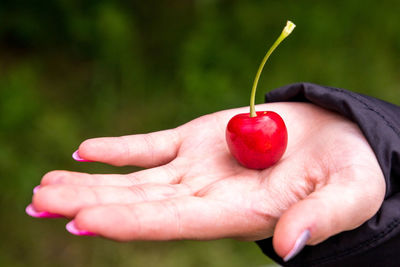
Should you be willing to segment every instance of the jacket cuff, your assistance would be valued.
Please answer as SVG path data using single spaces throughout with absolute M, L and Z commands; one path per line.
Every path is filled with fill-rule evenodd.
M 374 152 L 384 174 L 386 185 L 385 199 L 378 213 L 372 218 L 356 229 L 338 234 L 317 245 L 305 247 L 302 252 L 291 261 L 284 263 L 273 251 L 271 238 L 256 242 L 266 254 L 284 266 L 327 266 L 341 264 L 369 265 L 378 259 L 383 261 L 382 256 L 391 252 L 387 247 L 388 242 L 400 244 L 400 205 L 400 119 L 400 107 L 394 105 L 381 100 L 345 90 L 308 83 L 296 83 L 279 88 L 265 95 L 266 102 L 309 102 L 329 110 L 336 112 L 358 124 Z M 392 246 L 393 258 L 389 259 L 392 263 L 400 259 L 396 248 Z

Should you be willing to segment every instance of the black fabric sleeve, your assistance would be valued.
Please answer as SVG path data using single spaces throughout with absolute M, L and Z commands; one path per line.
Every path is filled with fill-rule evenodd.
M 384 175 L 386 183 L 386 190 L 385 199 L 380 209 L 375 216 L 356 229 L 338 234 L 315 246 L 307 246 L 293 259 L 285 263 L 274 251 L 272 245 L 272 238 L 256 241 L 263 252 L 283 266 L 400 266 L 400 107 L 381 100 L 345 90 L 308 83 L 297 83 L 274 90 L 266 95 L 266 102 L 309 102 L 324 108 L 337 112 L 358 124 L 376 155 Z

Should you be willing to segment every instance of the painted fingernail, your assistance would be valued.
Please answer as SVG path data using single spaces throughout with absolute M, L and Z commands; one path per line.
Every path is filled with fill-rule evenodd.
M 36 185 L 38 186 L 34 187 L 33 192 L 33 194 L 36 194 L 40 188 L 40 185 Z
M 57 214 L 52 213 L 44 211 L 36 211 L 31 203 L 26 208 L 25 210 L 28 215 L 32 217 L 39 218 L 60 218 L 64 217 L 64 216 Z
M 82 162 L 92 162 L 91 160 L 87 160 L 80 157 L 77 149 L 72 155 L 72 158 L 77 161 Z
M 66 230 L 70 233 L 74 235 L 81 236 L 97 236 L 96 234 L 89 231 L 84 230 L 80 230 L 77 228 L 74 220 L 73 220 L 66 224 Z
M 286 262 L 292 259 L 293 258 L 305 247 L 306 243 L 310 238 L 311 237 L 310 233 L 311 232 L 307 229 L 303 231 L 296 241 L 293 247 L 289 253 L 285 256 L 283 260 Z

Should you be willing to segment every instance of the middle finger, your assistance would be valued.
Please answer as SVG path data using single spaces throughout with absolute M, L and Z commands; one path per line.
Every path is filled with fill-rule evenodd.
M 109 186 L 87 186 L 65 185 L 50 185 L 42 187 L 36 192 L 33 198 L 33 206 L 36 211 L 44 211 L 69 217 L 73 217 L 81 208 L 98 205 L 115 204 L 131 204 L 140 202 L 160 200 L 193 194 L 192 190 L 187 185 L 181 184 L 172 185 L 168 184 L 152 184 L 148 183 L 139 185 L 123 187 Z

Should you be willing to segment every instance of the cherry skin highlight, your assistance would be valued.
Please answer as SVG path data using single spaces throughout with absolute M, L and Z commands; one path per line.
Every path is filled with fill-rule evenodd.
M 276 113 L 272 111 L 259 111 L 261 112 L 256 112 L 257 116 L 251 118 L 249 113 L 242 113 L 232 117 L 228 123 L 226 130 L 226 139 L 228 147 L 231 153 L 238 162 L 245 167 L 252 169 L 265 169 L 277 163 L 283 155 L 286 149 L 288 137 L 286 126 L 282 118 Z

